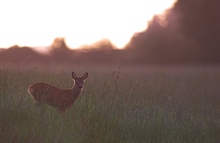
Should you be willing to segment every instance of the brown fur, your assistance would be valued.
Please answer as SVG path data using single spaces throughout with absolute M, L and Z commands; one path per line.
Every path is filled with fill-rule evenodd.
M 58 109 L 59 111 L 64 112 L 66 111 L 66 109 L 72 106 L 81 92 L 84 84 L 84 82 L 87 78 L 88 77 L 88 73 L 86 73 L 81 77 L 77 77 L 73 71 L 72 73 L 72 77 L 75 82 L 73 88 L 69 89 L 62 89 L 54 86 L 47 83 L 42 82 L 38 82 L 28 87 L 28 91 L 38 105 L 42 104 L 40 103 L 45 103 L 49 105 Z

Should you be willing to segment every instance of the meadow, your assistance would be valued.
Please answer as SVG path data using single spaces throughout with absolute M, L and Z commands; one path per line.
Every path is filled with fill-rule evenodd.
M 100 68 L 77 68 L 76 73 L 81 75 L 88 71 L 90 75 L 80 96 L 75 103 L 66 113 L 62 114 L 55 109 L 46 105 L 38 108 L 27 91 L 28 86 L 38 81 L 43 81 L 62 88 L 70 88 L 72 85 L 71 73 L 74 68 L 68 67 L 69 68 L 51 67 L 53 68 L 27 67 L 23 68 L 19 67 L 2 66 L 0 69 L 0 142 L 5 143 L 59 143 L 63 142 L 68 143 L 220 143 L 220 67 L 152 67 L 140 68 L 134 67 L 126 68 L 122 67 Z

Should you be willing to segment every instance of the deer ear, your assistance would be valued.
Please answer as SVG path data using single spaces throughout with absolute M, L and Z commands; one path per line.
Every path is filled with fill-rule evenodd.
M 73 71 L 72 73 L 72 78 L 75 79 L 77 78 L 77 76 Z
M 90 73 L 86 72 L 82 77 L 84 80 L 88 78 L 88 74 Z

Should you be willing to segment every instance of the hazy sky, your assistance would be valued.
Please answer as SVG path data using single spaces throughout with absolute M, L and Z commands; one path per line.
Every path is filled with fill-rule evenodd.
M 121 47 L 128 43 L 132 35 L 135 33 L 146 29 L 148 21 L 152 18 L 154 14 L 158 14 L 163 13 L 164 10 L 170 7 L 174 4 L 175 0 L 2 0 L 0 3 L 0 47 L 5 48 L 16 44 L 20 46 L 47 46 L 51 44 L 56 37 L 65 37 L 67 45 L 73 49 L 85 44 L 91 44 L 105 38 L 111 40 L 116 46 Z

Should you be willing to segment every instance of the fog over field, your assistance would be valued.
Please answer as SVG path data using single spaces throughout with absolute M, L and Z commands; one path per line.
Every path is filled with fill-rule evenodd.
M 100 143 L 106 142 L 123 143 L 133 142 L 142 143 L 219 143 L 220 139 L 220 51 L 220 18 L 219 1 L 177 0 L 173 7 L 166 11 L 165 15 L 155 15 L 142 32 L 134 33 L 128 43 L 121 50 L 111 39 L 103 38 L 94 43 L 81 46 L 76 49 L 69 46 L 66 38 L 58 35 L 47 48 L 46 52 L 29 46 L 23 46 L 16 44 L 8 48 L 0 47 L 0 136 L 1 142 L 12 143 L 49 143 L 53 142 Z M 37 105 L 28 92 L 28 87 L 37 82 L 41 81 L 62 89 L 72 88 L 74 84 L 72 77 L 73 70 L 79 76 L 87 72 L 89 73 L 82 92 L 73 105 L 61 114 L 57 109 L 46 104 Z M 40 91 L 48 102 L 50 96 L 53 100 L 53 95 L 45 96 L 51 93 Z M 112 21 L 117 24 L 119 21 Z
M 196 68 L 160 67 L 141 69 L 134 68 L 134 70 L 121 67 L 116 67 L 101 69 L 80 66 L 80 68 L 62 67 L 54 67 L 44 68 L 40 67 L 36 68 L 23 68 L 5 67 L 0 70 L 0 115 L 1 126 L 0 131 L 2 142 L 83 142 L 168 142 L 192 142 L 205 143 L 209 142 L 218 143 L 220 134 L 219 104 L 220 100 L 220 73 L 220 68 Z M 27 87 L 37 81 L 43 81 L 61 88 L 68 88 L 72 87 L 72 83 L 71 72 L 74 70 L 78 75 L 82 75 L 85 71 L 89 71 L 89 77 L 85 83 L 85 87 L 73 106 L 62 115 L 57 109 L 47 105 L 37 106 L 27 91 Z

